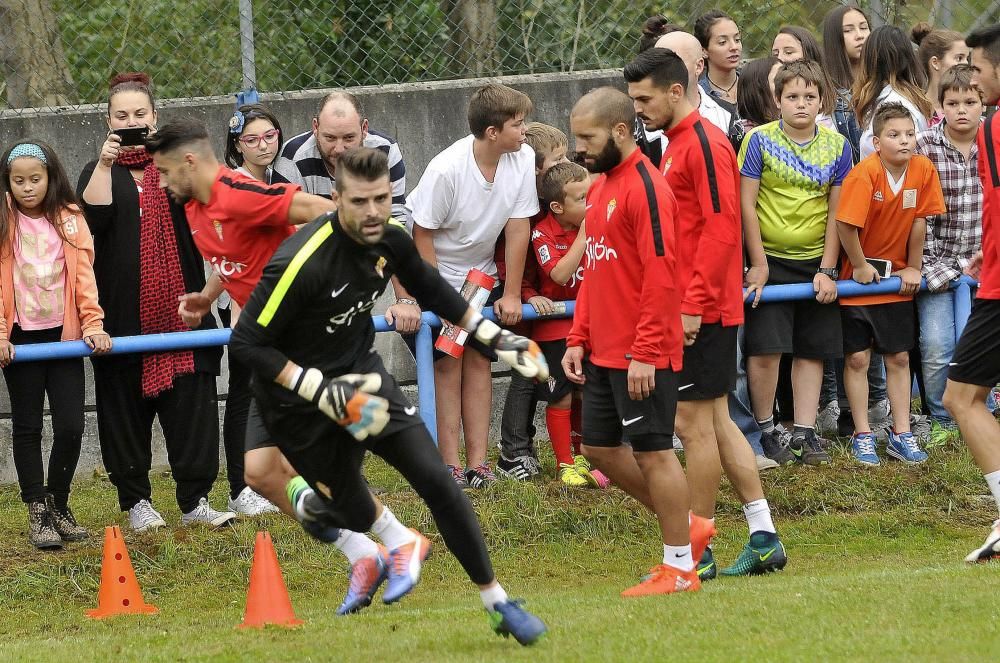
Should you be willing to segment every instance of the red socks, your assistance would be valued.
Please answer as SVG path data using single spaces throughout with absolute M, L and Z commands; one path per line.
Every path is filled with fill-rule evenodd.
M 571 453 L 571 411 L 567 409 L 556 409 L 550 406 L 546 408 L 546 423 L 557 464 L 573 465 L 573 457 Z
M 573 399 L 571 409 L 571 436 L 573 451 L 574 455 L 581 455 L 581 445 L 583 440 L 582 429 L 582 402 L 578 399 Z

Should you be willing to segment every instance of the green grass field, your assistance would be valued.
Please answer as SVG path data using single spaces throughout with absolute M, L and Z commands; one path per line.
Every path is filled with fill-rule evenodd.
M 692 660 L 697 661 L 934 660 L 1000 660 L 1000 565 L 967 566 L 960 560 L 983 539 L 996 510 L 981 478 L 964 449 L 936 449 L 925 467 L 909 468 L 893 462 L 875 470 L 851 466 L 840 449 L 831 469 L 776 469 L 763 476 L 790 562 L 784 573 L 760 578 L 719 578 L 696 594 L 624 600 L 617 594 L 657 561 L 661 551 L 652 519 L 619 491 L 566 491 L 557 484 L 503 484 L 473 496 L 502 583 L 548 623 L 551 633 L 531 650 L 495 636 L 489 629 L 476 592 L 441 542 L 426 510 L 397 474 L 375 461 L 368 465 L 369 480 L 388 489 L 385 500 L 403 520 L 424 530 L 437 545 L 416 592 L 395 607 L 376 604 L 358 615 L 340 619 L 333 614 L 346 588 L 346 564 L 338 552 L 311 542 L 287 517 L 270 517 L 219 532 L 180 528 L 169 479 L 157 478 L 154 497 L 173 528 L 141 536 L 126 531 L 126 539 L 146 600 L 160 607 L 160 615 L 92 621 L 83 612 L 97 604 L 103 525 L 126 522 L 115 510 L 114 489 L 101 478 L 80 483 L 72 499 L 79 519 L 94 531 L 93 541 L 56 553 L 36 553 L 25 542 L 26 514 L 13 485 L 0 489 L 0 660 L 122 661 L 143 660 L 437 660 Z M 303 628 L 243 632 L 233 628 L 241 621 L 256 529 L 271 530 L 296 614 L 307 622 Z M 726 488 L 720 502 L 716 556 L 723 565 L 733 560 L 747 535 L 738 503 Z M 221 481 L 213 500 L 222 504 L 224 490 Z

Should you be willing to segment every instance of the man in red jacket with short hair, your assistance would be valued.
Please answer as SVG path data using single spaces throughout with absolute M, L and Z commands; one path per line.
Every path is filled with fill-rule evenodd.
M 586 217 L 587 263 L 563 362 L 564 372 L 571 381 L 584 385 L 583 453 L 617 485 L 648 507 L 657 517 L 663 538 L 663 562 L 636 586 L 622 592 L 624 597 L 698 590 L 701 586 L 694 566 L 715 530 L 709 521 L 692 515 L 689 527 L 687 480 L 673 450 L 672 434 L 677 400 L 677 376 L 682 366 L 683 344 L 678 293 L 675 242 L 677 205 L 667 183 L 637 147 L 631 132 L 635 118 L 630 98 L 617 89 L 606 87 L 591 91 L 576 103 L 570 119 L 578 159 L 592 172 L 601 173 L 588 192 Z
M 653 48 L 641 54 L 623 70 L 637 113 L 647 128 L 663 130 L 668 141 L 660 167 L 678 202 L 678 284 L 681 318 L 685 336 L 684 366 L 679 378 L 676 430 L 685 446 L 692 512 L 713 520 L 722 466 L 741 499 L 751 538 L 734 564 L 723 571 L 724 575 L 751 575 L 781 569 L 787 564 L 784 548 L 778 539 L 750 445 L 730 417 L 726 395 L 736 386 L 738 326 L 743 322 L 741 231 L 739 200 L 739 171 L 735 152 L 725 134 L 703 118 L 686 97 L 689 73 L 682 59 L 670 49 Z M 698 565 L 699 579 L 706 580 L 717 576 L 713 551 L 708 547 Z

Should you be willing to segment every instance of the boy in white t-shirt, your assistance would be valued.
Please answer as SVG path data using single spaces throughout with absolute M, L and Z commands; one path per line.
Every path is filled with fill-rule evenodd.
M 504 85 L 490 84 L 477 89 L 469 103 L 468 115 L 471 134 L 457 141 L 433 158 L 408 200 L 413 237 L 422 258 L 438 268 L 443 278 L 459 290 L 472 268 L 497 276 L 494 252 L 501 231 L 506 240 L 506 281 L 495 289 L 491 301 L 502 324 L 513 325 L 521 320 L 521 284 L 530 235 L 529 218 L 538 212 L 534 153 L 525 142 L 525 117 L 533 108 L 528 96 Z M 478 352 L 465 352 L 460 360 L 435 352 L 435 379 L 439 451 L 459 485 L 480 488 L 496 480 L 485 459 L 492 401 L 490 361 Z M 459 427 L 464 431 L 466 450 L 465 471 L 459 458 Z

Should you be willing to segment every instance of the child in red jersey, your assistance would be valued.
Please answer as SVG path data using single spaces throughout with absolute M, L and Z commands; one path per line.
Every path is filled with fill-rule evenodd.
M 586 196 L 590 181 L 588 171 L 580 165 L 566 162 L 553 165 L 541 180 L 539 192 L 546 214 L 534 228 L 531 238 L 533 252 L 539 268 L 539 293 L 551 301 L 575 300 L 585 271 L 582 262 L 586 249 L 586 234 L 581 228 L 586 212 Z M 559 365 L 566 350 L 566 339 L 572 326 L 572 319 L 539 320 L 534 327 L 532 337 L 539 345 L 552 367 L 547 386 L 549 403 L 546 412 L 546 422 L 561 481 L 570 487 L 601 486 L 608 482 L 598 470 L 592 470 L 587 460 L 571 442 L 573 411 L 579 416 L 581 406 L 578 389 L 568 380 Z

